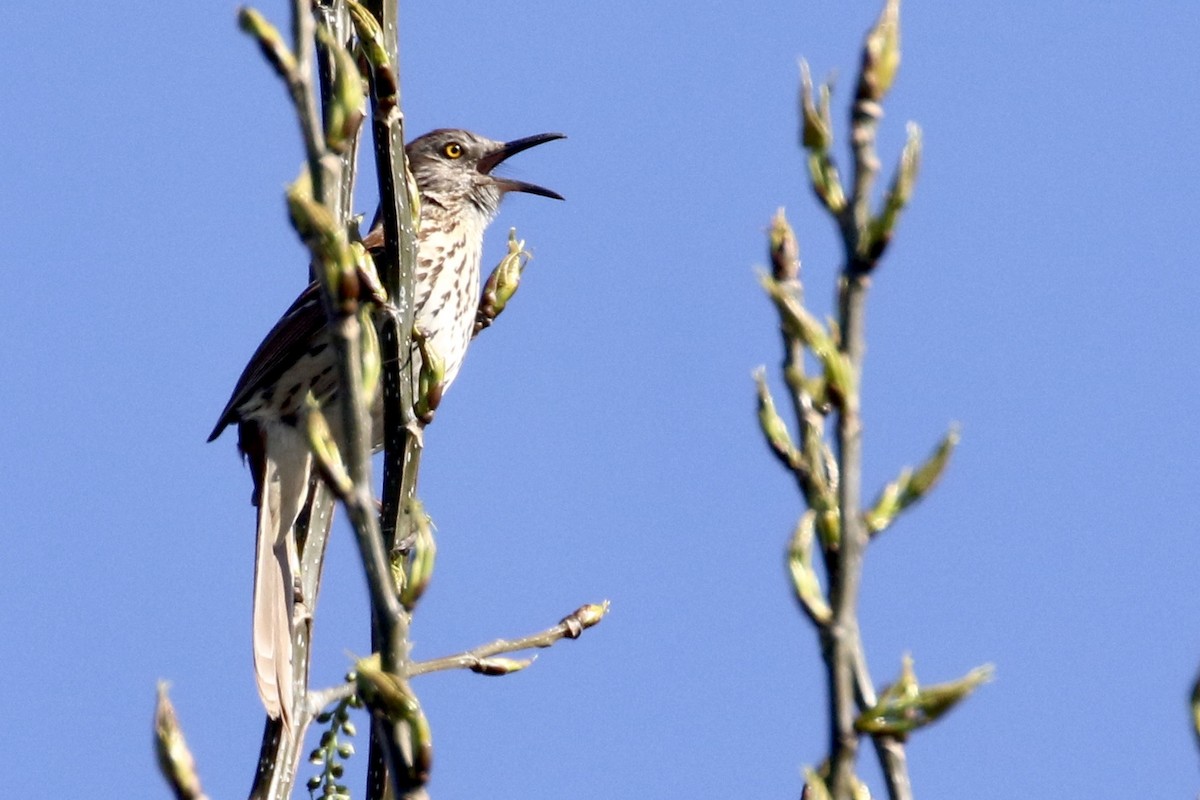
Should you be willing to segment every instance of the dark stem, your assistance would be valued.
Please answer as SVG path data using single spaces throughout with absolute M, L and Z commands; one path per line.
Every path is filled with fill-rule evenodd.
M 388 557 L 395 553 L 398 544 L 408 541 L 412 528 L 406 512 L 415 493 L 421 450 L 419 431 L 412 416 L 411 333 L 415 316 L 414 278 L 416 255 L 416 234 L 406 181 L 403 117 L 400 108 L 398 57 L 398 0 L 369 0 L 364 4 L 380 24 L 394 79 L 390 87 L 372 81 L 372 126 L 385 251 L 380 277 L 392 303 L 382 318 L 380 345 L 383 366 L 384 460 L 381 530 Z M 407 733 L 402 723 L 372 724 L 366 797 L 370 800 L 382 799 L 390 782 L 397 798 L 415 798 L 424 794 L 411 750 L 401 747 Z M 389 576 L 386 605 L 372 592 L 372 648 L 380 652 L 383 670 L 398 675 L 405 675 L 409 657 L 408 616 L 399 603 L 395 584 Z
M 853 726 L 857 714 L 854 676 L 858 640 L 857 604 L 866 534 L 860 511 L 862 454 L 859 391 L 863 355 L 865 298 L 869 279 L 864 275 L 852 275 L 847 269 L 840 290 L 840 325 L 843 351 L 850 360 L 853 385 L 846 393 L 837 416 L 836 442 L 841 477 L 838 488 L 838 503 L 840 514 L 840 540 L 830 581 L 830 598 L 833 617 L 826 634 L 826 659 L 830 689 L 830 790 L 834 798 L 850 797 L 859 737 Z

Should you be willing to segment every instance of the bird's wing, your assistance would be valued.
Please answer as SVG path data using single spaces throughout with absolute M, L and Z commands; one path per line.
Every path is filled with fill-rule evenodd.
M 297 350 L 304 351 L 326 324 L 326 315 L 321 303 L 318 284 L 312 282 L 297 298 L 266 336 L 254 353 L 240 376 L 229 400 L 208 439 L 211 443 L 226 427 L 238 420 L 236 409 L 263 387 L 277 380 L 298 358 Z

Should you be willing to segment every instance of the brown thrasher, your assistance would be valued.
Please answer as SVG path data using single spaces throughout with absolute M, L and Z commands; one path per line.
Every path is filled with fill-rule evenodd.
M 215 440 L 228 425 L 238 423 L 239 451 L 248 459 L 254 480 L 253 502 L 258 508 L 253 604 L 254 665 L 258 691 L 268 714 L 290 726 L 292 695 L 292 645 L 295 597 L 294 581 L 298 565 L 294 528 L 314 467 L 305 435 L 297 428 L 307 391 L 326 404 L 336 395 L 336 372 L 318 285 L 310 284 L 269 332 L 247 364 L 208 441 Z M 426 345 L 444 359 L 444 387 L 448 387 L 458 373 L 472 335 L 479 300 L 482 237 L 506 192 L 524 192 L 562 200 L 559 194 L 536 185 L 492 175 L 492 169 L 514 154 L 564 135 L 549 132 L 501 144 L 461 129 L 438 129 L 408 143 L 405 153 L 421 199 L 415 277 L 416 327 L 426 337 Z M 372 401 L 373 440 L 377 450 L 382 443 L 382 401 L 379 392 Z M 377 224 L 362 241 L 377 259 L 382 258 L 383 230 Z

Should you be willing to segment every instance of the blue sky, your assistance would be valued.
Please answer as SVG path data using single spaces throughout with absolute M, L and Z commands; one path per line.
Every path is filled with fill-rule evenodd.
M 796 137 L 797 57 L 842 76 L 834 103 L 840 126 L 872 3 L 464 3 L 406 5 L 402 21 L 404 103 L 410 132 L 460 125 L 501 140 L 556 129 L 571 137 L 514 159 L 508 173 L 559 190 L 569 202 L 510 197 L 487 239 L 492 262 L 513 224 L 536 255 L 513 307 L 476 345 L 429 433 L 421 492 L 439 527 L 439 568 L 415 623 L 416 655 L 426 658 L 546 627 L 583 602 L 611 599 L 612 616 L 582 639 L 543 652 L 533 668 L 504 680 L 445 673 L 417 683 L 434 731 L 436 797 L 797 797 L 802 767 L 823 757 L 823 681 L 814 635 L 788 595 L 781 554 L 800 502 L 755 429 L 751 369 L 779 361 L 775 320 L 755 278 L 771 213 L 785 205 L 800 237 L 811 306 L 828 312 L 839 244 L 806 187 Z M 926 132 L 922 178 L 870 298 L 865 396 L 867 494 L 927 451 L 953 419 L 964 439 L 942 486 L 869 550 L 861 609 L 875 679 L 887 682 L 910 651 L 923 681 L 948 680 L 989 661 L 998 680 L 909 746 L 918 797 L 1191 796 L 1198 782 L 1185 698 L 1200 662 L 1195 516 L 1198 275 L 1196 89 L 1200 8 L 1190 2 L 905 3 L 904 60 L 880 138 L 885 164 L 896 156 L 909 118 Z M 8 270 L 0 314 L 6 548 L 0 594 L 0 741 L 12 797 L 165 797 L 148 748 L 154 681 L 167 677 L 210 795 L 235 798 L 247 789 L 262 726 L 248 654 L 254 513 L 232 438 L 203 443 L 248 355 L 303 284 L 305 260 L 285 220 L 282 191 L 301 161 L 286 95 L 234 23 L 235 5 L 117 3 L 21 6 L 2 35 L 0 101 L 8 133 L 0 153 L 0 263 Z M 349 533 L 338 527 L 318 614 L 316 680 L 332 683 L 366 646 L 365 591 Z M 284 24 L 286 3 L 259 6 Z

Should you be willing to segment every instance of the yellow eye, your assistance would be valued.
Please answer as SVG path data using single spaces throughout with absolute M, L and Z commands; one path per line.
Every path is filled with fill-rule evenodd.
M 443 154 L 448 158 L 453 159 L 460 158 L 463 154 L 463 146 L 456 142 L 449 142 L 442 149 Z

